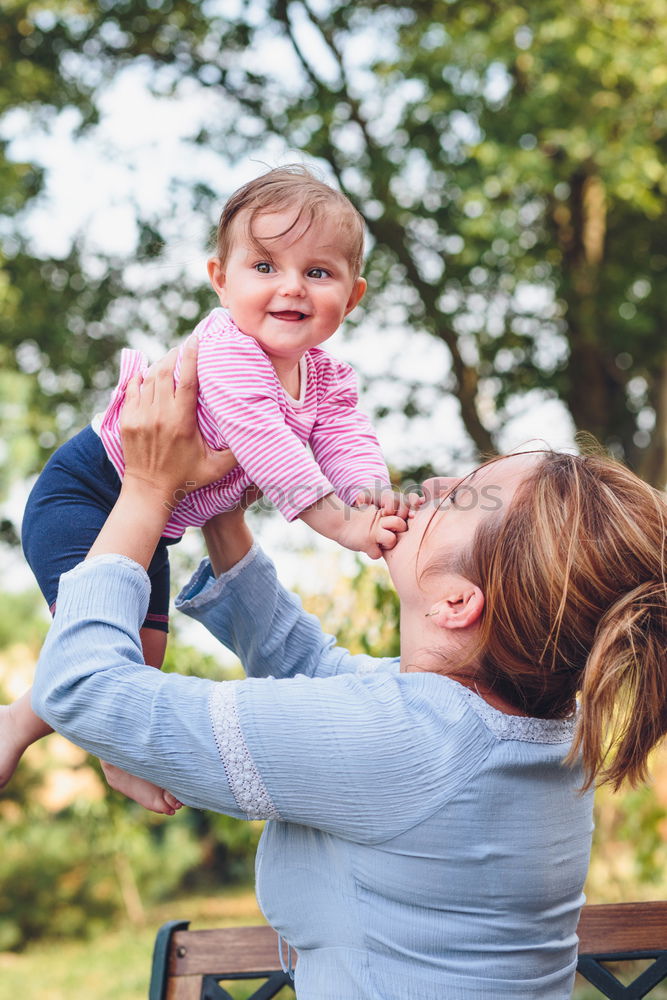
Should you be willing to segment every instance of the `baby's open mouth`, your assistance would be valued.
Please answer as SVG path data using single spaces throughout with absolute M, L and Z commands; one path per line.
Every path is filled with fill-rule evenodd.
M 294 322 L 302 320 L 306 318 L 306 314 L 298 311 L 290 310 L 283 310 L 285 311 L 272 312 L 271 314 L 274 318 L 285 321 Z

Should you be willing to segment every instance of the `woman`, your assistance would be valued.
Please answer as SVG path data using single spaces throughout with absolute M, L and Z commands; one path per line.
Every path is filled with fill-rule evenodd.
M 300 1000 L 353 998 L 443 1000 L 563 1000 L 570 996 L 576 959 L 576 928 L 589 854 L 593 779 L 619 781 L 643 775 L 648 752 L 665 730 L 667 601 L 664 572 L 665 504 L 659 495 L 614 462 L 546 453 L 518 455 L 487 464 L 459 483 L 446 479 L 425 483 L 428 500 L 386 559 L 401 601 L 401 662 L 352 655 L 340 649 L 280 586 L 270 561 L 254 546 L 240 511 L 215 518 L 205 530 L 210 556 L 181 594 L 179 605 L 238 653 L 251 679 L 220 683 L 159 673 L 143 666 L 138 632 L 147 600 L 146 568 L 169 513 L 164 501 L 186 482 L 203 482 L 211 465 L 193 431 L 195 387 L 185 379 L 174 393 L 168 365 L 130 394 L 125 421 L 126 476 L 120 498 L 86 561 L 62 578 L 56 617 L 39 663 L 34 710 L 70 740 L 169 790 L 188 805 L 269 820 L 257 859 L 257 894 L 269 921 L 297 951 L 296 988 Z M 576 692 L 582 692 L 578 721 L 574 716 Z M 615 749 L 608 757 L 608 729 Z

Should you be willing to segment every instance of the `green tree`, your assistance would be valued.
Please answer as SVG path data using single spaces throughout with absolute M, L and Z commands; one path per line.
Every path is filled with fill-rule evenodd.
M 112 261 L 104 261 L 95 270 L 84 266 L 77 241 L 63 258 L 44 257 L 26 238 L 23 225 L 27 211 L 43 196 L 45 173 L 34 163 L 18 161 L 8 155 L 9 142 L 0 131 L 0 214 L 5 219 L 0 235 L 0 436 L 4 444 L 0 459 L 0 497 L 11 480 L 34 470 L 77 421 L 81 406 L 88 407 L 91 394 L 81 390 L 95 386 L 95 374 L 109 364 L 124 339 L 125 329 L 112 324 L 107 314 L 109 304 L 122 294 L 121 268 Z M 64 108 L 77 108 L 80 130 L 90 128 L 97 119 L 93 87 L 80 78 L 71 78 L 63 63 L 75 46 L 76 5 L 65 3 L 37 5 L 12 1 L 1 4 L 0 19 L 0 122 L 5 125 L 12 115 L 25 127 L 46 130 Z M 39 47 L 39 58 L 32 59 L 34 47 Z M 12 537 L 7 523 L 2 534 Z
M 667 236 L 664 224 L 666 182 L 666 0 L 568 0 L 498 4 L 493 0 L 391 0 L 379 5 L 372 0 L 263 0 L 202 4 L 181 0 L 110 0 L 9 4 L 3 38 L 4 109 L 78 107 L 82 129 L 94 126 L 98 95 L 123 65 L 151 64 L 155 92 L 169 96 L 187 79 L 211 106 L 210 123 L 193 138 L 230 159 L 264 147 L 269 135 L 323 162 L 366 216 L 373 244 L 368 270 L 373 312 L 433 335 L 451 362 L 442 389 L 456 394 L 473 453 L 495 451 L 506 416 L 520 399 L 529 407 L 533 391 L 562 400 L 577 428 L 590 431 L 653 483 L 667 481 L 667 341 L 665 337 Z M 55 332 L 30 319 L 39 335 L 38 371 L 80 371 L 74 345 L 92 366 L 108 358 L 122 337 L 106 306 L 123 281 L 118 263 L 97 287 L 86 279 L 78 292 L 81 259 L 76 250 L 65 267 L 72 296 L 60 310 Z M 11 192 L 19 165 L 24 177 L 16 218 L 40 181 L 34 168 L 5 161 L 3 188 Z M 5 274 L 16 260 L 13 293 L 19 304 L 34 308 L 26 268 L 5 249 Z M 186 304 L 197 300 L 197 289 L 184 285 L 170 305 L 155 299 L 180 331 Z M 226 192 L 198 184 L 192 191 L 194 205 L 209 216 Z M 31 325 L 9 319 L 2 332 L 12 351 L 20 348 Z M 420 385 L 404 384 L 398 397 L 408 415 L 421 407 Z M 143 253 L 159 248 L 160 225 L 145 219 Z M 87 339 L 94 316 L 105 330 L 104 348 Z M 76 318 L 74 344 L 69 345 L 70 314 Z M 45 400 L 36 399 L 33 408 L 43 414 Z

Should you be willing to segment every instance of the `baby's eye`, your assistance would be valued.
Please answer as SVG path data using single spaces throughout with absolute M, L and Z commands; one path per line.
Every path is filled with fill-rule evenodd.
M 307 272 L 308 276 L 317 279 L 321 279 L 326 277 L 330 277 L 330 272 L 325 269 L 321 267 L 313 267 Z
M 268 274 L 273 272 L 273 267 L 270 263 L 266 261 L 262 261 L 254 265 L 254 269 L 259 273 L 264 274 Z
M 456 487 L 450 491 L 445 498 L 444 502 L 451 506 L 455 506 L 457 497 L 458 487 Z

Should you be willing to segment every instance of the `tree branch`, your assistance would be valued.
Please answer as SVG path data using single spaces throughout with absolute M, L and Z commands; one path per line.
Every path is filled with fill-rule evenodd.
M 404 269 L 408 279 L 420 296 L 424 309 L 424 323 L 431 333 L 446 346 L 450 354 L 455 383 L 454 392 L 460 403 L 462 421 L 480 454 L 495 454 L 497 450 L 492 435 L 482 423 L 477 408 L 479 377 L 475 368 L 465 363 L 458 346 L 458 338 L 454 330 L 442 321 L 442 315 L 437 305 L 439 290 L 422 278 L 406 243 L 403 228 L 386 214 L 378 220 L 366 220 L 369 230 L 378 242 L 389 246 Z M 385 169 L 373 171 L 371 184 L 373 196 L 382 204 L 389 205 L 393 199 L 388 182 L 381 179 L 391 176 L 393 169 L 386 159 L 384 151 L 372 136 L 358 100 L 352 96 L 349 81 L 345 70 L 343 54 L 333 35 L 314 14 L 306 0 L 300 0 L 311 23 L 317 28 L 338 65 L 341 84 L 335 91 L 317 76 L 301 51 L 289 19 L 288 0 L 279 0 L 275 5 L 276 13 L 284 27 L 295 53 L 317 93 L 321 98 L 334 96 L 345 101 L 350 111 L 350 119 L 356 123 L 364 139 L 368 161 L 377 165 L 381 163 Z M 342 182 L 343 169 L 338 152 L 327 135 L 326 156 L 344 192 L 357 207 L 359 199 Z

